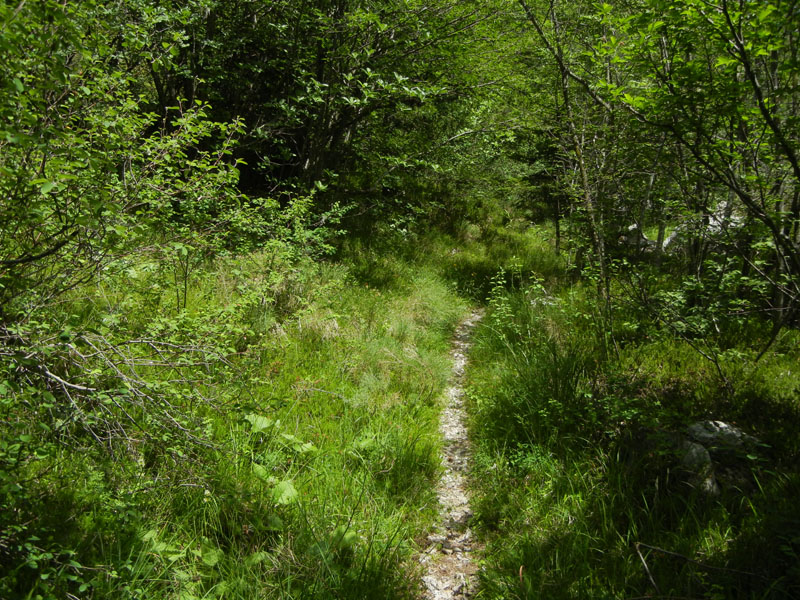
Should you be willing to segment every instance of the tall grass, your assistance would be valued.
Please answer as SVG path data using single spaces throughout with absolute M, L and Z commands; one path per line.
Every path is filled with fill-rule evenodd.
M 439 469 L 437 423 L 438 399 L 449 375 L 449 336 L 467 307 L 430 264 L 412 264 L 400 256 L 366 257 L 357 248 L 339 263 L 287 262 L 266 251 L 195 266 L 180 286 L 180 303 L 170 268 L 143 255 L 116 266 L 94 287 L 81 289 L 52 316 L 79 351 L 91 340 L 100 349 L 129 358 L 120 368 L 156 403 L 128 404 L 113 395 L 108 404 L 48 408 L 22 398 L 22 389 L 5 406 L 4 440 L 21 439 L 17 448 L 2 444 L 3 474 L 3 532 L 0 536 L 0 596 L 26 598 L 413 598 L 419 590 L 406 562 L 415 550 L 414 541 L 430 527 L 436 514 L 434 482 Z M 100 364 L 91 388 L 120 379 Z M 372 261 L 393 274 L 391 281 L 365 276 Z M 63 374 L 78 386 L 82 374 L 68 370 Z M 12 465 L 11 451 L 24 458 Z
M 581 286 L 530 280 L 514 285 L 508 275 L 495 279 L 488 295 L 488 312 L 478 330 L 470 363 L 468 395 L 477 454 L 474 470 L 476 520 L 488 546 L 481 598 L 792 598 L 800 594 L 800 523 L 792 506 L 800 499 L 800 473 L 796 463 L 798 426 L 797 349 L 785 347 L 757 365 L 744 339 L 738 349 L 719 358 L 726 381 L 721 380 L 717 369 L 688 342 L 663 334 L 645 322 L 609 353 L 604 332 L 598 330 L 597 308 Z M 765 442 L 754 454 L 730 456 L 717 466 L 721 494 L 707 495 L 682 461 L 681 436 L 689 422 L 711 418 L 736 423 Z M 615 314 L 615 327 L 622 332 L 630 318 L 622 309 Z

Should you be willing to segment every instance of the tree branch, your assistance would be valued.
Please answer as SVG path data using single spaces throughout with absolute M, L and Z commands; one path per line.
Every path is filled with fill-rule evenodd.
M 571 79 L 578 83 L 587 92 L 594 102 L 609 112 L 613 112 L 611 105 L 601 98 L 592 88 L 588 81 L 578 75 L 567 66 L 563 59 L 563 55 L 555 49 L 552 44 L 547 38 L 539 21 L 525 0 L 518 0 L 520 5 L 531 23 L 533 25 L 545 46 L 558 63 L 559 69 Z

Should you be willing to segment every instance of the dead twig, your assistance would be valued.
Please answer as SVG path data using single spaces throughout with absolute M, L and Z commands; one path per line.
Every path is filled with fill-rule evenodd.
M 766 577 L 750 572 L 730 568 L 713 566 L 701 562 L 679 553 L 671 551 L 658 547 L 639 542 L 635 542 L 635 547 L 639 553 L 639 547 L 643 547 L 666 555 L 675 557 L 694 564 L 703 569 L 741 574 L 766 580 Z
M 639 557 L 648 578 L 653 587 L 660 596 L 661 592 L 651 573 L 644 557 L 640 549 L 641 544 L 637 541 L 634 545 L 636 551 Z

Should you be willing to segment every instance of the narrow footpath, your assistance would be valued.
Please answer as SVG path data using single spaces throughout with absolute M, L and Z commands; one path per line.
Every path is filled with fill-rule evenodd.
M 472 513 L 469 502 L 466 477 L 470 458 L 470 449 L 467 434 L 464 401 L 463 379 L 472 330 L 482 317 L 482 313 L 474 312 L 457 327 L 452 351 L 453 365 L 450 385 L 446 392 L 446 403 L 440 418 L 440 430 L 446 442 L 441 455 L 444 472 L 437 488 L 440 507 L 440 523 L 435 532 L 427 537 L 428 545 L 419 558 L 426 572 L 422 579 L 426 587 L 425 600 L 469 599 L 474 595 L 478 565 L 473 559 L 473 553 L 480 549 L 476 545 L 468 525 Z

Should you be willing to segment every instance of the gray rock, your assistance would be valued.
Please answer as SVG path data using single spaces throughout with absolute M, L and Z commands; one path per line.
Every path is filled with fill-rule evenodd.
M 746 434 L 738 428 L 725 422 L 709 420 L 695 423 L 691 425 L 687 428 L 687 433 L 690 438 L 696 442 L 706 447 L 726 449 L 736 449 L 749 448 L 756 445 L 760 442 L 755 438 Z
M 682 444 L 683 455 L 682 464 L 686 468 L 696 472 L 704 472 L 713 468 L 712 460 L 709 452 L 702 444 L 686 440 Z
M 688 440 L 684 440 L 681 445 L 684 454 L 681 462 L 683 467 L 691 473 L 691 483 L 706 494 L 716 496 L 721 492 L 715 476 L 714 467 L 709 451 L 702 445 Z
M 688 439 L 683 443 L 686 450 L 684 466 L 699 477 L 704 475 L 698 469 L 705 460 L 705 456 L 709 456 L 709 477 L 713 479 L 713 483 L 707 480 L 698 482 L 701 488 L 710 490 L 719 489 L 720 485 L 729 490 L 745 490 L 752 485 L 751 460 L 762 444 L 759 439 L 726 422 L 714 420 L 695 422 L 686 429 Z M 693 447 L 695 446 L 703 448 L 704 453 Z M 693 465 L 690 470 L 689 464 Z

